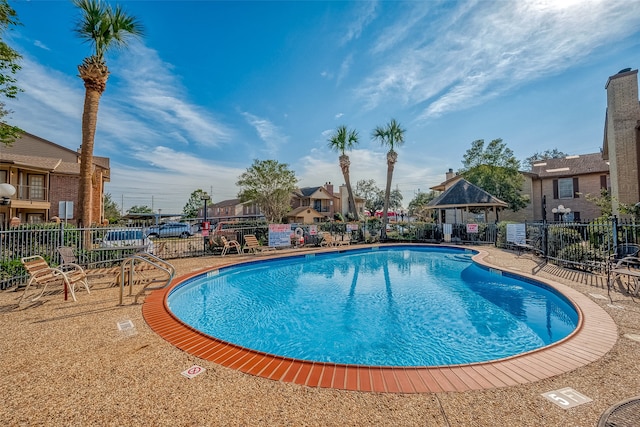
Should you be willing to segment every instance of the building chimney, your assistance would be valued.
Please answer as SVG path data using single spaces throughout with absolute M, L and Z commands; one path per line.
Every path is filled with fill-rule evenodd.
M 449 168 L 448 172 L 446 172 L 446 180 L 448 180 L 454 177 L 455 175 L 452 168 Z
M 331 182 L 327 182 L 326 184 L 325 182 L 325 188 L 329 194 L 333 196 L 333 184 L 332 186 Z

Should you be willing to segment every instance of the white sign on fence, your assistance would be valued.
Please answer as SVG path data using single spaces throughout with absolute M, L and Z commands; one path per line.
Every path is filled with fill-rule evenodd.
M 516 224 L 507 224 L 507 232 L 506 241 L 511 243 L 520 244 L 526 244 L 526 228 L 524 223 L 518 223 Z
M 269 233 L 268 242 L 269 246 L 274 247 L 286 247 L 291 246 L 291 237 L 292 229 L 290 224 L 269 224 Z

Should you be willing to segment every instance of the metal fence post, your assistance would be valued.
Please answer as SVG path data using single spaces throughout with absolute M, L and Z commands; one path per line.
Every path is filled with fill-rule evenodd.
M 612 220 L 612 230 L 613 248 L 611 249 L 615 250 L 618 246 L 618 221 L 617 216 L 614 215 L 611 220 Z
M 547 259 L 548 249 L 548 224 L 545 216 L 542 223 L 543 229 L 543 233 L 542 252 L 543 258 Z

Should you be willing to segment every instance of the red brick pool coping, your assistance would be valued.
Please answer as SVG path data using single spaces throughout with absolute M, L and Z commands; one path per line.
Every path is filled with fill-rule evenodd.
M 368 392 L 413 393 L 444 392 L 458 392 L 511 386 L 533 382 L 565 373 L 586 365 L 599 359 L 612 348 L 618 337 L 616 325 L 609 315 L 596 303 L 581 293 L 565 285 L 518 272 L 512 273 L 539 281 L 558 290 L 575 304 L 579 312 L 579 324 L 573 334 L 558 343 L 533 351 L 497 361 L 460 365 L 432 367 L 380 367 L 311 362 L 271 355 L 245 348 L 208 336 L 177 320 L 167 308 L 166 299 L 172 288 L 191 277 L 224 267 L 220 266 L 199 271 L 177 278 L 168 288 L 154 291 L 146 297 L 142 310 L 146 322 L 157 334 L 176 347 L 199 358 L 253 375 L 278 381 L 308 386 Z M 479 253 L 474 258 L 475 262 L 500 270 L 483 261 L 488 252 L 476 249 Z

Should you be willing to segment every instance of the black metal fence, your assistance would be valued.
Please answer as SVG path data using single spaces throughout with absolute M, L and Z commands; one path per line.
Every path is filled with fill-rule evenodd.
M 86 267 L 111 265 L 118 262 L 135 251 L 146 250 L 164 259 L 170 259 L 220 254 L 221 249 L 215 237 L 222 235 L 244 244 L 244 235 L 253 234 L 264 244 L 268 244 L 268 224 L 261 222 L 229 223 L 217 230 L 212 230 L 212 236 L 206 237 L 199 231 L 186 238 L 176 237 L 150 238 L 146 236 L 147 226 L 136 225 L 89 228 L 84 229 L 64 224 L 43 224 L 25 225 L 9 230 L 0 230 L 0 290 L 23 283 L 27 278 L 20 259 L 32 255 L 41 255 L 53 266 L 62 262 L 56 248 L 63 246 L 72 247 L 78 263 Z M 566 267 L 595 271 L 604 271 L 608 259 L 618 245 L 630 243 L 640 243 L 640 225 L 632 221 L 622 221 L 614 217 L 585 223 L 573 222 L 561 222 L 557 223 L 539 222 L 525 224 L 527 246 L 551 262 Z M 489 224 L 454 224 L 449 227 L 438 224 L 415 222 L 399 222 L 390 224 L 387 228 L 387 242 L 427 242 L 431 243 L 450 242 L 460 244 L 489 244 L 508 249 L 514 249 L 513 243 L 507 241 L 506 233 L 507 223 Z M 318 223 L 315 227 L 307 225 L 293 225 L 292 231 L 301 227 L 303 236 L 303 244 L 307 246 L 320 246 L 323 231 L 340 237 L 348 234 L 352 244 L 378 242 L 382 225 L 378 218 L 365 221 L 350 224 L 335 222 Z M 292 246 L 301 244 L 299 239 L 291 239 Z
M 552 263 L 565 267 L 590 271 L 601 272 L 605 271 L 611 256 L 619 246 L 629 244 L 640 244 L 640 225 L 633 220 L 622 220 L 615 217 L 587 222 L 546 222 L 526 223 L 526 236 L 527 246 L 538 253 Z M 500 223 L 496 246 L 506 248 L 514 248 L 506 239 L 506 223 Z

